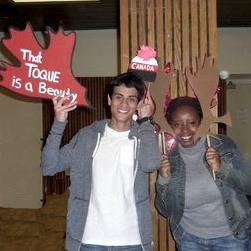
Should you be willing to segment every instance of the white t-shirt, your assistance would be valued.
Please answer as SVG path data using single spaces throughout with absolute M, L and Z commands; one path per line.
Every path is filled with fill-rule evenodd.
M 101 139 L 100 145 L 96 154 L 93 159 L 92 176 L 92 187 L 89 207 L 85 229 L 81 243 L 112 246 L 135 245 L 140 244 L 140 239 L 135 202 L 133 189 L 134 185 L 134 167 L 133 163 L 134 159 L 134 141 L 128 139 L 129 131 L 117 132 L 106 125 L 104 135 Z

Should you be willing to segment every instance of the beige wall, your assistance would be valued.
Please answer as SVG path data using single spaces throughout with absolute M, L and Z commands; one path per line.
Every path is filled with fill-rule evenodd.
M 0 89 L 0 112 L 1 116 L 0 131 L 0 157 L 1 161 L 0 176 L 0 206 L 3 207 L 38 208 L 41 206 L 42 182 L 42 178 L 40 173 L 39 164 L 42 132 L 41 115 L 41 103 L 30 102 L 30 100 L 18 97 L 18 99 L 13 94 L 8 91 Z
M 117 57 L 118 53 L 117 42 L 117 30 L 94 30 L 90 31 L 77 31 L 77 41 L 76 46 L 73 57 L 73 71 L 75 76 L 87 77 L 90 76 L 115 76 L 118 72 L 118 61 Z
M 0 113 L 1 117 L 0 130 L 0 158 L 1 162 L 0 175 L 0 207 L 25 208 L 37 208 L 41 207 L 42 189 L 42 178 L 40 172 L 40 154 L 42 131 L 42 106 L 40 101 L 30 99 L 12 93 L 0 87 Z M 93 31 L 77 31 L 77 38 L 75 50 L 73 57 L 72 66 L 73 72 L 75 76 L 113 76 L 117 74 L 117 34 L 116 30 L 97 30 Z M 42 36 L 37 34 L 39 40 L 42 44 Z M 0 60 L 4 58 L 0 51 Z M 4 34 L 0 34 L 1 39 Z

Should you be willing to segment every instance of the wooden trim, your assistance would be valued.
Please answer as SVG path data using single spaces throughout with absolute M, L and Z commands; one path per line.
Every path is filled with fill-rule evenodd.
M 124 20 L 124 22 L 120 23 L 120 53 L 121 51 L 120 60 L 121 58 L 120 63 L 121 71 L 123 71 L 123 72 L 127 69 L 129 60 L 129 55 L 128 51 L 129 45 L 129 37 L 124 35 L 125 34 L 129 34 L 129 21 L 128 17 L 129 9 L 128 1 L 122 0 L 120 0 L 120 9 L 124 11 L 120 11 L 120 19 Z

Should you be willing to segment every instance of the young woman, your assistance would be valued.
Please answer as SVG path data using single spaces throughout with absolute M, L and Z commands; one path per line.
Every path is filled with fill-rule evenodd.
M 160 213 L 169 219 L 171 230 L 177 245 L 178 251 L 249 251 L 249 239 L 248 228 L 251 221 L 251 210 L 245 194 L 251 194 L 251 167 L 246 161 L 235 143 L 229 137 L 221 135 L 210 135 L 211 148 L 207 144 L 206 136 L 196 137 L 196 133 L 203 118 L 203 114 L 197 98 L 187 97 L 179 97 L 171 101 L 167 109 L 166 116 L 168 122 L 172 128 L 177 142 L 175 147 L 168 152 L 167 156 L 163 156 L 162 166 L 159 175 L 156 186 L 157 190 L 156 206 Z

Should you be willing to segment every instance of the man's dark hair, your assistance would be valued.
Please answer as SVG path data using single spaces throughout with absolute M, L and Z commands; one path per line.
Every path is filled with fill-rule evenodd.
M 193 97 L 185 96 L 181 96 L 183 97 L 178 97 L 172 100 L 169 104 L 167 108 L 165 116 L 167 120 L 168 123 L 171 124 L 173 119 L 172 116 L 175 111 L 179 108 L 183 106 L 188 106 L 194 109 L 198 116 L 199 116 L 200 120 L 201 121 L 203 117 L 203 112 L 201 108 L 201 106 L 198 99 Z
M 138 94 L 138 101 L 140 101 L 144 94 L 145 90 L 145 84 L 143 80 L 136 74 L 132 72 L 125 72 L 127 73 L 123 73 L 113 78 L 109 84 L 107 88 L 107 93 L 111 99 L 114 89 L 114 87 L 122 85 L 124 85 L 128 88 L 134 87 L 137 90 Z

